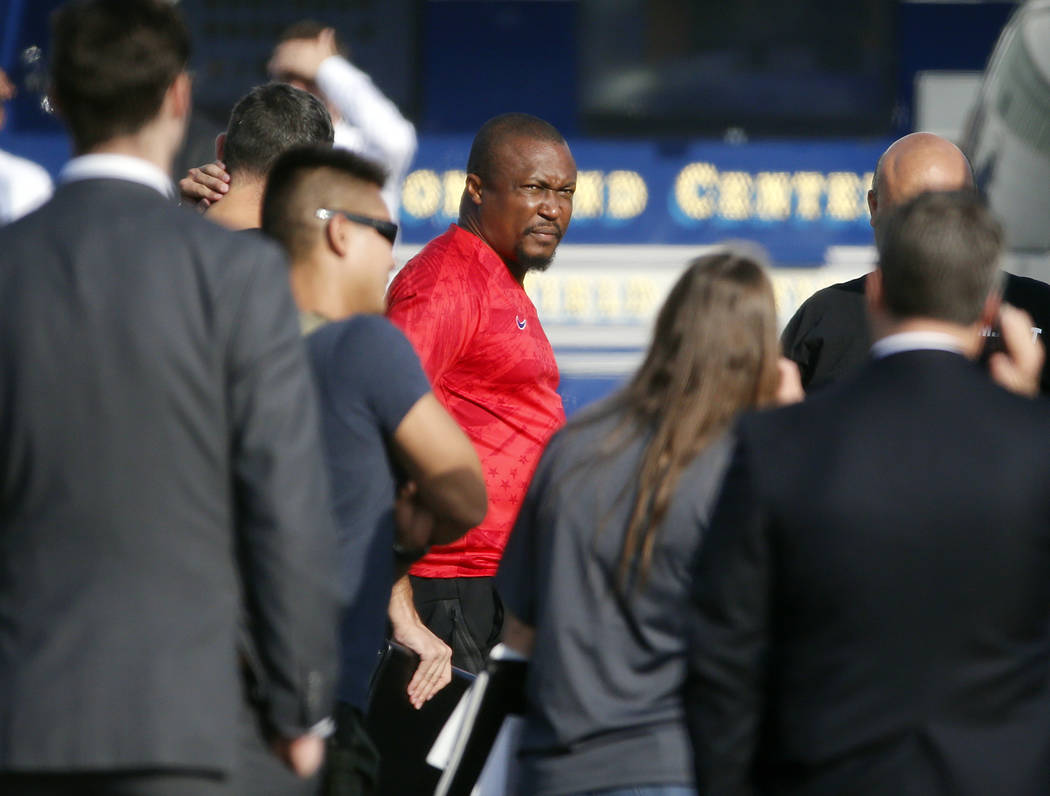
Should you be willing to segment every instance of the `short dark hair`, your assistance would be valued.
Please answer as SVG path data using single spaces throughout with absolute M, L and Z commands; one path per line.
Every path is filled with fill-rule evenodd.
M 315 146 L 304 146 L 290 149 L 279 156 L 269 174 L 262 204 L 262 230 L 282 244 L 293 261 L 312 245 L 313 239 L 309 224 L 313 219 L 312 214 L 318 209 L 332 203 L 334 194 L 341 190 L 345 191 L 347 182 L 356 182 L 382 189 L 387 176 L 383 167 L 361 156 L 346 150 Z M 317 176 L 321 179 L 308 179 Z
M 231 113 L 227 128 L 223 157 L 227 170 L 231 175 L 241 172 L 266 177 L 278 157 L 292 147 L 310 144 L 332 144 L 334 139 L 333 125 L 328 111 L 318 98 L 307 92 L 284 83 L 270 83 L 253 88 L 237 102 Z
M 979 320 L 987 298 L 997 286 L 999 257 L 1003 246 L 1003 234 L 1001 226 L 974 191 L 961 191 L 924 193 L 894 209 L 886 221 L 880 249 L 880 267 L 885 307 L 897 318 L 925 317 L 969 326 Z
M 565 140 L 561 133 L 550 123 L 538 117 L 526 113 L 512 112 L 493 117 L 484 123 L 473 140 L 467 163 L 467 173 L 478 175 L 483 181 L 491 177 L 496 166 L 495 159 L 495 152 L 504 141 L 513 138 L 524 138 L 541 141 L 564 144 Z
M 70 130 L 76 149 L 82 152 L 119 135 L 134 134 L 157 115 L 167 91 L 187 64 L 190 51 L 189 33 L 172 3 L 162 0 L 75 0 L 64 5 L 52 15 L 51 91 L 60 113 Z

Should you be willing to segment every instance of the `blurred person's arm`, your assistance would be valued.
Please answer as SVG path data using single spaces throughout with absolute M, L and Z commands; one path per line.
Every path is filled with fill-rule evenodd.
M 311 733 L 329 716 L 337 672 L 338 622 L 341 609 L 336 566 L 337 548 L 319 430 L 317 398 L 305 356 L 287 278 L 287 265 L 275 246 L 245 239 L 239 251 L 253 264 L 231 316 L 233 322 L 227 349 L 227 387 L 229 396 L 237 562 L 243 587 L 248 629 L 260 669 L 267 724 L 274 732 L 273 748 L 292 769 L 305 777 L 320 763 L 320 739 Z
M 360 131 L 363 141 L 361 154 L 381 161 L 393 179 L 399 179 L 407 169 L 416 150 L 417 141 L 414 126 L 403 117 L 396 105 L 379 90 L 368 75 L 338 53 L 334 29 L 325 29 L 314 39 L 292 39 L 278 44 L 269 65 L 270 74 L 293 74 L 314 82 L 324 98 L 348 124 Z

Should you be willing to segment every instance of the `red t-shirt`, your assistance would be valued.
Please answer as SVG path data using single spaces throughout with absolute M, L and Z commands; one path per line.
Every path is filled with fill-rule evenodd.
M 560 396 L 556 393 L 559 377 L 554 354 L 530 299 L 499 256 L 480 238 L 453 223 L 447 232 L 432 241 L 399 272 L 388 292 L 388 316 L 414 344 L 436 396 L 471 439 L 480 458 L 488 494 L 489 510 L 483 522 L 452 545 L 436 546 L 410 570 L 413 575 L 436 578 L 494 576 L 531 477 L 548 439 L 566 421 Z

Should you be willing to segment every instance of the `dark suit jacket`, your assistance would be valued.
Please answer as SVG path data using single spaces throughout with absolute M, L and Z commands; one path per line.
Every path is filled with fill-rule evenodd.
M 804 302 L 787 324 L 781 337 L 784 354 L 798 364 L 803 386 L 808 392 L 819 389 L 856 372 L 867 360 L 872 340 L 866 312 L 865 291 L 866 275 L 853 280 L 832 285 L 817 292 Z M 1050 339 L 1050 285 L 1037 280 L 1004 272 L 1003 301 L 1026 311 L 1033 318 L 1033 326 L 1040 330 L 1042 343 Z M 1041 376 L 1040 392 L 1050 396 L 1050 356 L 1047 356 Z
M 334 535 L 319 445 L 317 407 L 291 300 L 283 255 L 270 243 L 232 234 L 172 204 L 149 188 L 121 180 L 97 179 L 64 185 L 44 208 L 0 231 L 0 770 L 179 767 L 223 771 L 234 765 L 237 713 L 242 697 L 237 644 L 242 591 L 271 721 L 283 734 L 297 735 L 327 714 L 334 675 L 337 619 Z
M 871 363 L 858 375 L 795 406 L 746 417 L 738 424 L 738 446 L 699 561 L 687 710 L 696 752 L 699 792 L 709 796 L 745 794 L 933 796 L 1044 795 L 1050 788 L 1050 471 L 1045 462 L 1050 416 L 1047 404 L 1010 395 L 990 382 L 976 365 L 952 353 L 926 351 L 901 353 Z

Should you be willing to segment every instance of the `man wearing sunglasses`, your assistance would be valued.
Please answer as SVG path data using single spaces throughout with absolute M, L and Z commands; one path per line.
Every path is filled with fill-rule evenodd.
M 382 314 L 396 231 L 380 191 L 386 177 L 378 166 L 345 150 L 313 147 L 292 149 L 280 157 L 270 173 L 262 211 L 262 229 L 283 244 L 289 256 L 292 293 L 302 317 L 307 349 L 321 400 L 322 432 L 340 541 L 341 581 L 351 600 L 341 623 L 341 668 L 337 693 L 336 736 L 323 793 L 370 793 L 377 772 L 377 753 L 362 725 L 369 680 L 384 640 L 386 614 L 395 578 L 432 543 L 449 544 L 483 519 L 487 507 L 480 463 L 471 443 L 434 396 L 411 344 Z M 408 688 L 410 701 L 418 708 L 449 682 L 449 650 L 411 614 L 390 613 L 395 639 L 420 654 L 421 661 Z

